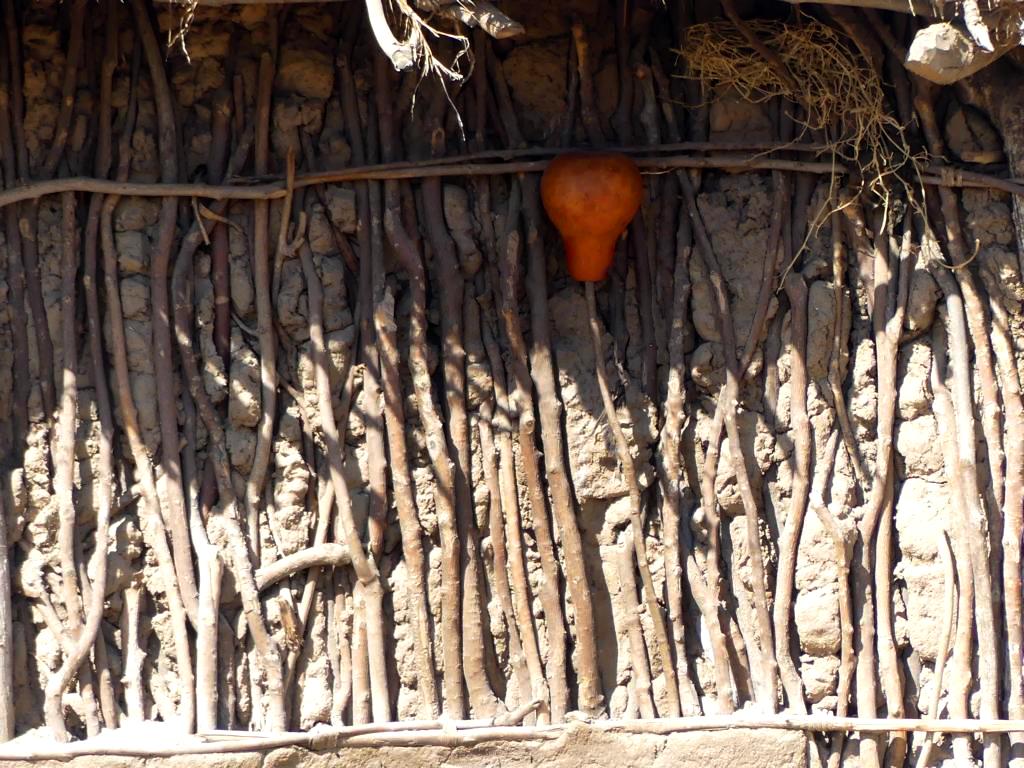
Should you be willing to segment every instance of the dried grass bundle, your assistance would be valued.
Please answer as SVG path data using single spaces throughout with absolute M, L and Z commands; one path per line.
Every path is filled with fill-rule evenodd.
M 763 19 L 744 22 L 781 59 L 791 76 L 788 80 L 752 47 L 736 24 L 726 20 L 696 25 L 689 29 L 683 49 L 678 51 L 688 66 L 683 76 L 699 80 L 706 93 L 731 89 L 750 102 L 761 103 L 780 96 L 803 107 L 796 119 L 810 132 L 821 132 L 834 155 L 862 170 L 866 186 L 881 195 L 884 178 L 914 160 L 898 120 L 887 112 L 882 82 L 863 56 L 840 32 L 806 16 L 798 16 L 796 24 Z

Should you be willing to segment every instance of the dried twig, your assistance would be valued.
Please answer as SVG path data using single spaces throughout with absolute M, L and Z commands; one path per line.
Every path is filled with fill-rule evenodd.
M 175 333 L 181 353 L 182 368 L 189 391 L 208 434 L 209 458 L 217 484 L 221 513 L 215 518 L 221 534 L 220 543 L 225 564 L 230 568 L 242 600 L 244 621 L 253 638 L 255 655 L 266 678 L 268 703 L 267 708 L 267 726 L 283 728 L 285 720 L 283 683 L 279 650 L 264 621 L 252 564 L 238 518 L 237 502 L 230 472 L 226 436 L 221 422 L 205 389 L 191 339 L 191 283 L 187 278 L 193 257 L 201 242 L 201 229 L 197 221 L 182 241 L 176 262 L 173 279 Z M 208 570 L 210 583 L 207 587 L 209 601 L 214 602 L 213 583 L 217 578 L 216 554 L 205 551 L 204 542 L 199 541 L 202 548 L 201 567 Z M 252 132 L 246 132 L 240 138 L 234 154 L 229 163 L 229 173 L 238 168 L 248 152 L 252 139 Z M 217 612 L 208 605 L 201 623 L 205 646 L 211 642 L 211 625 Z M 208 687 L 214 684 L 205 668 L 203 685 Z M 209 710 L 203 716 L 209 718 Z
M 546 262 L 543 243 L 540 236 L 539 186 L 536 177 L 522 178 L 524 217 L 529 264 L 526 285 L 530 303 L 532 342 L 530 353 L 530 371 L 537 394 L 545 472 L 552 501 L 552 514 L 560 535 L 567 590 L 575 615 L 576 642 L 577 706 L 584 712 L 595 713 L 602 708 L 601 682 L 597 662 L 596 639 L 590 586 L 587 579 L 580 532 L 576 517 L 565 457 L 565 446 L 561 429 L 561 405 L 551 350 L 547 304 Z
M 874 572 L 877 597 L 877 635 L 880 677 L 889 717 L 904 716 L 903 685 L 894 635 L 892 608 L 892 533 L 895 499 L 893 436 L 896 412 L 898 351 L 909 287 L 899 283 L 910 279 L 909 263 L 911 248 L 911 218 L 908 214 L 904 219 L 902 240 L 899 252 L 900 272 L 894 272 L 890 266 L 888 234 L 882 226 L 876 233 L 873 295 L 874 299 L 873 326 L 875 338 L 878 404 L 876 435 L 877 444 L 873 485 L 865 518 L 876 515 L 878 522 Z M 908 750 L 906 735 L 895 731 L 891 736 L 887 759 L 890 764 L 902 765 Z
M 5 209 L 5 231 L 7 247 L 7 264 L 8 304 L 14 314 L 26 317 L 25 278 L 21 238 L 18 226 L 18 211 L 13 205 Z M 17 183 L 19 174 L 11 128 L 12 114 L 11 95 L 12 89 L 11 62 L 9 56 L 0 55 L 0 156 L 2 160 L 4 187 L 13 188 Z M 30 376 L 16 376 L 13 381 L 12 398 L 12 437 L 15 445 L 20 445 L 27 438 L 29 427 L 28 406 L 31 384 Z M 15 370 L 28 371 L 30 366 L 28 328 L 24 322 L 11 322 L 10 329 L 12 341 L 13 363 Z M 6 2 L 5 7 L 7 14 L 5 24 L 9 26 L 13 21 L 13 2 Z M 7 36 L 9 46 L 11 38 L 16 39 L 16 29 Z M 16 55 L 16 44 L 11 51 L 11 55 Z
M 954 373 L 953 395 L 956 408 L 960 462 L 964 468 L 963 491 L 969 525 L 965 529 L 971 549 L 970 557 L 975 589 L 975 604 L 979 649 L 979 675 L 982 691 L 982 711 L 985 717 L 999 717 L 1000 676 L 992 577 L 994 555 L 989 551 L 987 515 L 976 472 L 967 468 L 976 466 L 970 352 L 964 339 L 962 350 L 959 336 L 961 315 L 966 318 L 982 397 L 980 420 L 987 448 L 987 463 L 996 506 L 1003 502 L 1003 460 L 1001 414 L 996 386 L 988 322 L 983 301 L 971 271 L 965 268 L 969 261 L 960 221 L 959 199 L 950 189 L 940 188 L 939 195 L 945 227 L 945 238 L 960 295 L 953 295 L 948 273 L 939 281 L 945 295 L 950 317 L 950 350 Z M 928 146 L 933 155 L 941 156 L 944 146 L 934 112 L 932 88 L 914 77 L 915 92 L 914 102 Z M 999 738 L 985 738 L 985 768 L 1001 764 L 1001 744 Z
M 631 673 L 630 684 L 637 708 L 642 718 L 651 719 L 655 717 L 650 669 L 644 637 L 640 620 L 640 607 L 637 597 L 637 587 L 634 569 L 635 543 L 630 529 L 626 529 L 622 534 L 622 546 L 614 553 L 618 573 L 620 593 L 623 606 L 623 621 L 627 635 Z
M 228 227 L 216 228 L 212 235 L 211 262 L 211 279 L 214 291 L 214 323 L 213 336 L 215 349 L 220 357 L 227 377 L 230 369 L 230 315 L 231 309 L 230 286 L 230 250 Z M 221 91 L 215 98 L 211 123 L 211 145 L 207 165 L 211 183 L 221 183 L 224 177 L 223 170 L 228 141 L 231 115 L 231 99 L 228 91 Z
M 255 571 L 256 587 L 262 591 L 282 580 L 308 569 L 327 567 L 340 567 L 351 563 L 351 557 L 348 548 L 342 543 L 318 543 L 277 560 L 272 564 Z

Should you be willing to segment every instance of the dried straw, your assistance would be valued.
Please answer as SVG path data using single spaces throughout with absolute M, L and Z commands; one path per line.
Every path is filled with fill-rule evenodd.
M 688 66 L 686 76 L 700 81 L 706 93 L 732 91 L 751 103 L 762 103 L 779 96 L 803 107 L 798 119 L 808 132 L 822 134 L 831 152 L 845 163 L 860 168 L 867 188 L 882 195 L 882 181 L 909 162 L 916 164 L 919 159 L 912 156 L 899 122 L 887 112 L 882 81 L 856 48 L 842 33 L 802 14 L 794 24 L 770 20 L 749 20 L 744 23 L 781 59 L 790 73 L 789 84 L 749 43 L 737 26 L 726 20 L 696 25 L 689 29 L 683 49 L 678 51 Z

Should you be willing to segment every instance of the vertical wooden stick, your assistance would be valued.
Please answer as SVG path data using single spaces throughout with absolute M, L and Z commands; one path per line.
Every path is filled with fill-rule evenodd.
M 0 744 L 13 739 L 15 735 L 14 680 L 14 647 L 12 601 L 10 570 L 10 550 L 7 538 L 7 516 L 4 491 L 0 488 L 0 557 Z
M 939 644 L 935 662 L 932 693 L 927 715 L 935 720 L 939 717 L 940 700 L 943 688 L 944 669 L 950 646 L 953 618 L 956 607 L 954 559 L 948 535 L 943 529 L 937 537 L 944 575 L 943 620 Z M 926 768 L 929 764 L 930 754 L 936 738 L 931 734 L 927 734 L 915 764 L 917 768 Z
M 54 489 L 60 504 L 60 525 L 58 531 L 58 543 L 67 630 L 72 638 L 77 639 L 82 627 L 82 607 L 75 560 L 74 543 L 76 528 L 76 511 L 74 501 L 74 480 L 78 357 L 77 352 L 76 303 L 78 263 L 78 246 L 75 195 L 64 192 L 61 196 L 63 221 L 62 296 L 61 300 L 63 369 L 59 418 L 54 441 Z M 66 685 L 77 668 L 67 669 L 67 658 L 62 670 L 48 681 L 44 708 L 47 724 L 56 740 L 63 742 L 71 740 L 63 719 L 62 696 Z
M 661 488 L 667 604 L 672 630 L 682 712 L 684 716 L 701 714 L 700 700 L 690 678 L 686 647 L 686 626 L 683 593 L 683 563 L 690 559 L 685 536 L 681 543 L 680 526 L 690 522 L 681 520 L 681 486 L 683 479 L 680 455 L 680 445 L 686 409 L 684 337 L 691 291 L 689 268 L 692 240 L 688 218 L 685 214 L 680 217 L 675 239 L 670 322 L 668 326 L 668 344 L 669 364 L 667 389 L 663 407 L 664 417 L 658 461 Z M 715 617 L 708 625 L 716 674 L 720 663 L 728 670 L 728 661 L 715 610 L 707 615 Z M 691 589 L 703 616 L 709 605 L 697 598 L 698 593 L 703 596 L 707 593 L 691 583 Z M 727 676 L 724 681 L 726 693 L 732 688 Z
M 813 448 L 810 423 L 807 410 L 807 286 L 802 276 L 792 272 L 785 281 L 785 289 L 790 302 L 791 334 L 792 349 L 790 386 L 791 408 L 790 426 L 794 432 L 795 471 L 793 480 L 790 506 L 780 541 L 773 620 L 775 635 L 775 651 L 779 664 L 779 670 L 789 709 L 805 715 L 807 711 L 802 681 L 793 660 L 790 635 L 791 612 L 799 543 L 810 490 L 811 455 Z
M 497 450 L 492 429 L 493 407 L 489 401 L 481 406 L 481 413 L 478 422 L 483 469 L 489 497 L 489 530 L 493 563 L 495 589 L 508 632 L 509 661 L 518 689 L 519 700 L 524 701 L 531 690 L 530 678 L 514 610 L 511 590 L 508 578 L 507 546 L 505 541 L 504 518 L 496 457 Z
M 435 681 L 434 658 L 428 590 L 425 578 L 425 562 L 421 531 L 406 448 L 404 400 L 398 366 L 400 358 L 395 338 L 397 331 L 394 321 L 394 298 L 386 291 L 384 299 L 375 306 L 375 323 L 380 353 L 384 398 L 384 414 L 387 433 L 392 482 L 402 539 L 402 548 L 409 580 L 408 593 L 413 604 L 411 615 L 416 642 L 418 687 L 426 716 L 435 717 L 440 711 Z
M 603 333 L 597 312 L 594 284 L 588 281 L 585 286 L 591 336 L 594 350 L 596 375 L 607 419 L 615 441 L 618 458 L 622 468 L 630 499 L 630 522 L 634 547 L 648 611 L 654 624 L 655 641 L 665 677 L 670 710 L 679 710 L 679 690 L 663 615 L 657 601 L 646 548 L 641 512 L 641 499 L 634 461 L 620 423 L 609 388 L 605 368 Z
M 384 230 L 399 259 L 409 276 L 412 299 L 410 318 L 408 363 L 435 479 L 439 489 L 448 489 L 435 494 L 442 545 L 442 640 L 444 708 L 449 717 L 460 718 L 465 712 L 461 642 L 460 566 L 454 504 L 450 494 L 454 481 L 442 423 L 434 402 L 427 355 L 426 272 L 420 255 L 401 219 L 400 191 L 397 181 L 387 181 L 384 186 Z M 382 159 L 386 162 L 394 161 L 396 155 L 393 120 L 386 119 L 382 110 L 380 122 Z M 377 82 L 386 85 L 386 62 L 378 60 L 376 64 Z
M 947 335 L 943 323 L 935 323 L 931 336 L 933 357 L 930 375 L 930 385 L 933 396 L 933 406 L 941 442 L 945 475 L 951 490 L 952 509 L 948 521 L 956 554 L 954 559 L 958 589 L 956 634 L 949 677 L 947 709 L 951 718 L 967 716 L 969 695 L 974 682 L 972 673 L 973 657 L 973 632 L 974 588 L 970 562 L 970 553 L 961 524 L 964 514 L 963 484 L 957 449 L 957 428 L 952 400 L 947 385 Z M 970 734 L 956 734 L 953 739 L 954 759 L 964 764 L 973 762 Z M 934 241 L 927 227 L 923 239 Z
M 150 282 L 154 368 L 161 442 L 161 465 L 163 477 L 160 483 L 163 516 L 170 535 L 178 588 L 189 620 L 195 626 L 197 622 L 198 591 L 195 581 L 182 482 L 177 413 L 177 391 L 172 356 L 171 313 L 169 303 L 169 270 L 177 223 L 177 199 L 168 196 L 161 201 L 157 240 L 151 255 Z M 164 61 L 150 21 L 148 8 L 139 0 L 133 0 L 136 25 L 147 65 L 156 105 L 161 178 L 166 184 L 178 181 L 178 151 L 176 122 L 172 97 L 164 66 Z M 189 684 L 189 695 L 195 695 Z
M 623 601 L 632 673 L 631 682 L 640 716 L 648 719 L 656 717 L 652 697 L 651 673 L 640 618 L 640 607 L 637 597 L 637 587 L 634 570 L 634 558 L 635 546 L 632 529 L 627 528 L 622 535 L 622 546 L 615 554 L 620 586 L 620 593 Z
M 462 656 L 467 690 L 472 709 L 479 716 L 492 716 L 499 706 L 487 678 L 484 655 L 479 588 L 481 569 L 478 540 L 479 536 L 473 517 L 468 419 L 466 411 L 465 352 L 462 329 L 464 283 L 453 242 L 448 231 L 443 212 L 443 192 L 439 178 L 425 179 L 422 188 L 422 202 L 427 233 L 437 271 L 440 306 L 441 343 L 445 398 L 448 414 L 447 424 L 450 447 L 445 454 L 450 462 L 453 485 L 442 485 L 443 493 L 454 493 L 462 589 Z M 444 132 L 436 123 L 431 136 L 432 156 L 440 156 L 444 146 Z
M 568 707 L 568 691 L 566 679 L 566 651 L 565 628 L 559 592 L 559 572 L 550 523 L 547 516 L 547 499 L 540 482 L 540 465 L 534 442 L 534 407 L 530 377 L 528 372 L 526 343 L 521 330 L 516 296 L 520 273 L 521 239 L 518 229 L 518 208 L 509 211 L 506 223 L 504 258 L 499 254 L 501 278 L 500 313 L 510 353 L 509 362 L 511 377 L 519 405 L 518 420 L 519 447 L 529 494 L 542 576 L 539 588 L 548 640 L 547 674 L 551 696 L 551 717 L 553 722 L 561 722 Z
M 246 485 L 245 504 L 250 554 L 257 565 L 260 561 L 259 507 L 272 447 L 276 407 L 277 384 L 276 377 L 276 343 L 273 322 L 273 311 L 270 287 L 269 201 L 257 201 L 254 205 L 253 276 L 259 338 L 261 387 L 261 415 L 252 467 Z M 255 170 L 256 174 L 267 174 L 269 166 L 269 143 L 271 99 L 274 74 L 274 63 L 270 54 L 265 52 L 260 60 L 256 109 Z
M 1003 593 L 1005 601 L 1006 651 L 1008 662 L 1008 710 L 1010 718 L 1024 717 L 1024 691 L 1022 687 L 1022 618 L 1021 595 L 1021 539 L 1024 534 L 1024 400 L 1022 400 L 1020 380 L 1015 360 L 1013 337 L 1010 328 L 1010 319 L 997 285 L 987 285 L 992 318 L 991 339 L 998 367 L 1005 414 L 1006 484 L 1003 505 Z M 1024 739 L 1024 734 L 1010 735 L 1013 743 Z
M 541 662 L 540 655 L 530 603 L 530 593 L 523 552 L 515 463 L 510 424 L 504 429 L 500 428 L 495 437 L 499 455 L 498 464 L 501 505 L 504 516 L 504 539 L 507 544 L 511 579 L 511 596 L 518 621 L 519 634 L 525 653 L 532 697 L 542 702 L 537 722 L 546 721 L 549 693 Z M 482 327 L 483 341 L 490 363 L 498 410 L 507 417 L 511 407 L 506 384 L 505 368 L 495 338 L 485 322 Z

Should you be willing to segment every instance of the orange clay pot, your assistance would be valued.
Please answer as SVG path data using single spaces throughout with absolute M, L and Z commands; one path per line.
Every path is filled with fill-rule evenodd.
M 635 163 L 629 157 L 620 154 L 571 152 L 557 156 L 548 166 L 541 181 L 541 194 L 544 207 L 563 238 L 569 272 L 577 281 L 594 282 L 604 279 L 613 262 L 616 242 L 640 208 L 643 191 L 642 179 Z

